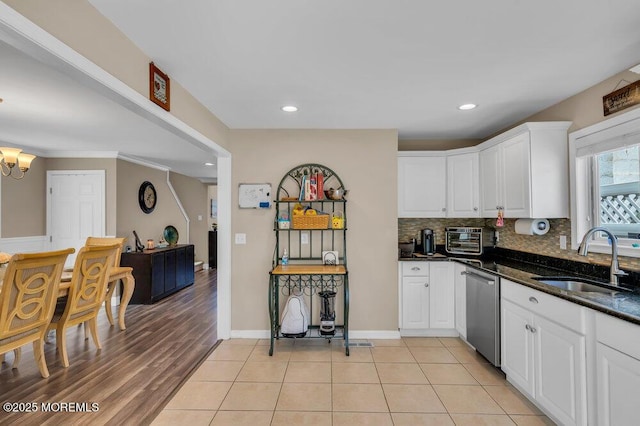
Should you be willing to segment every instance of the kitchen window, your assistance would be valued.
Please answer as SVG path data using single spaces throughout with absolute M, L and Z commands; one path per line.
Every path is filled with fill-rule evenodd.
M 571 179 L 571 206 L 572 248 L 576 249 L 587 230 L 596 226 L 605 227 L 618 238 L 619 254 L 627 256 L 640 257 L 640 110 L 636 109 L 630 112 L 594 125 L 571 134 L 569 142 Z M 605 233 L 597 233 L 589 247 L 590 252 L 611 253 L 610 243 Z

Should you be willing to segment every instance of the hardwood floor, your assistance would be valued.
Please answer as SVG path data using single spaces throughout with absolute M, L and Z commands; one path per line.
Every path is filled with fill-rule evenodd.
M 102 349 L 97 351 L 91 339 L 85 340 L 82 328 L 73 327 L 67 330 L 67 340 L 70 368 L 64 369 L 56 352 L 54 334 L 45 346 L 45 354 L 50 375 L 48 379 L 41 378 L 30 346 L 24 347 L 19 369 L 12 370 L 13 353 L 9 353 L 0 369 L 0 402 L 37 402 L 38 413 L 0 413 L 0 424 L 40 425 L 81 424 L 145 425 L 150 423 L 183 382 L 213 349 L 217 341 L 216 329 L 217 297 L 216 270 L 196 272 L 195 284 L 153 305 L 130 305 L 127 310 L 125 331 L 121 331 L 117 324 L 110 327 L 103 308 L 99 316 L 98 326 Z M 42 412 L 42 403 L 51 403 L 51 410 L 60 409 L 59 403 L 98 403 L 99 410 L 92 412 Z

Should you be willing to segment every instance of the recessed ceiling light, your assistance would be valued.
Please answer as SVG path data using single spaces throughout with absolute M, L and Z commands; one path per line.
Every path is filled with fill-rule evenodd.
M 472 103 L 467 103 L 469 104 L 464 104 L 459 106 L 458 109 L 461 110 L 469 110 L 473 109 L 477 107 L 477 105 Z
M 214 164 L 209 162 L 204 163 L 205 166 L 214 166 Z
M 298 110 L 299 109 L 295 106 L 291 105 L 285 105 L 287 106 L 283 106 L 281 109 L 286 112 L 297 112 Z

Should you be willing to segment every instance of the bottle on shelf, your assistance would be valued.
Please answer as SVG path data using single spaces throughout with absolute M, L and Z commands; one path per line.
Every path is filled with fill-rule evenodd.
M 289 258 L 288 257 L 287 249 L 285 248 L 283 253 L 282 260 L 282 265 L 288 265 Z

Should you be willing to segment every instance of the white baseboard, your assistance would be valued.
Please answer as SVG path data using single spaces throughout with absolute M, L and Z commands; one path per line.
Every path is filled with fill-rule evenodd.
M 15 253 L 26 253 L 47 251 L 49 248 L 48 240 L 46 236 L 31 236 L 28 237 L 0 238 L 0 246 L 3 252 L 14 254 Z
M 349 333 L 349 339 L 400 339 L 400 332 L 396 330 L 352 330 Z M 232 338 L 243 339 L 241 338 L 250 339 L 270 339 L 270 334 L 269 330 L 232 330 L 230 336 Z
M 400 329 L 399 334 L 405 337 L 459 337 L 458 331 L 454 329 Z
M 234 339 L 270 339 L 270 334 L 269 330 L 231 330 L 230 337 Z
M 401 336 L 398 330 L 349 330 L 349 339 L 400 339 Z

